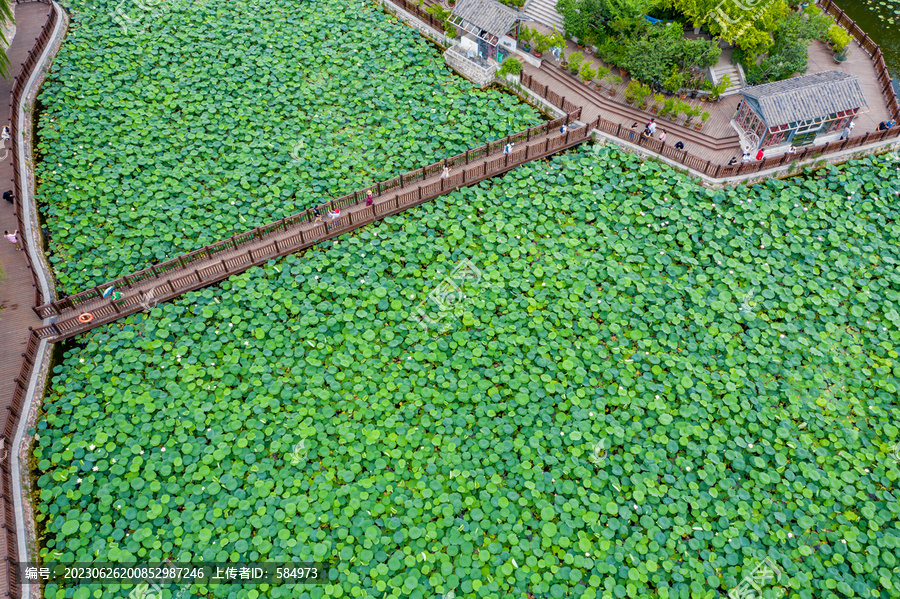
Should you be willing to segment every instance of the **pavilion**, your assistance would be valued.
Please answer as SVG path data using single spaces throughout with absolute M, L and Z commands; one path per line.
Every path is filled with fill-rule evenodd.
M 732 121 L 732 125 L 738 132 L 745 150 L 754 153 L 758 150 L 768 151 L 779 146 L 793 145 L 797 147 L 832 141 L 832 137 L 837 138 L 853 121 L 857 114 L 868 111 L 867 102 L 857 77 L 837 71 L 826 71 L 762 85 L 748 87 L 741 90 L 742 100 Z
M 450 18 L 448 22 L 462 30 L 462 45 L 468 50 L 470 59 L 476 57 L 485 60 L 498 60 L 498 49 L 501 45 L 501 40 L 522 20 L 527 18 L 520 12 L 495 0 L 458 0 Z

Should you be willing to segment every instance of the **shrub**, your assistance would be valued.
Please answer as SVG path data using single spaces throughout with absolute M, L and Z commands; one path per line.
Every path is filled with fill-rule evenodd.
M 673 68 L 670 74 L 663 83 L 663 88 L 667 91 L 671 93 L 677 92 L 682 87 L 684 80 L 684 74 L 676 68 Z
M 598 65 L 596 69 L 596 73 L 595 75 L 598 80 L 602 80 L 606 78 L 610 73 L 610 69 L 602 65 Z
M 585 63 L 580 67 L 579 71 L 579 75 L 582 80 L 586 83 L 592 80 L 596 74 L 596 71 L 591 67 L 593 63 Z
M 662 106 L 660 110 L 660 116 L 665 116 L 671 114 L 675 110 L 677 98 L 669 98 L 664 101 Z
M 575 52 L 570 54 L 568 58 L 568 64 L 569 68 L 572 73 L 577 73 L 585 57 L 579 52 Z
M 626 102 L 634 104 L 637 100 L 640 90 L 641 84 L 637 81 L 632 79 L 627 86 L 623 94 Z
M 850 34 L 837 24 L 833 24 L 828 30 L 827 36 L 832 45 L 832 49 L 837 53 L 844 51 L 851 42 L 853 38 Z
M 425 9 L 426 13 L 433 15 L 445 34 L 455 36 L 456 28 L 448 22 L 449 19 L 453 12 L 445 9 L 441 6 L 436 4 L 430 6 Z
M 522 63 L 516 58 L 510 57 L 503 60 L 499 69 L 498 70 L 497 75 L 504 78 L 509 75 L 519 75 L 522 71 Z

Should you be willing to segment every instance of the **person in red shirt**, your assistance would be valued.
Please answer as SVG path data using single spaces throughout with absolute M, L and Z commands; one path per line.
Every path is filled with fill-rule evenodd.
M 757 154 L 756 157 L 756 159 L 757 161 L 761 161 L 764 157 L 764 153 L 762 149 L 760 149 Z

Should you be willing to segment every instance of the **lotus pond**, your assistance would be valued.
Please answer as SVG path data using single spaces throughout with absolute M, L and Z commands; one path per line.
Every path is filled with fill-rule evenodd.
M 714 598 L 736 589 L 765 558 L 783 572 L 763 596 L 796 598 L 900 597 L 900 504 L 898 498 L 900 295 L 900 161 L 872 158 L 799 179 L 725 191 L 708 191 L 669 169 L 608 148 L 585 147 L 440 199 L 323 246 L 258 268 L 82 337 L 54 371 L 35 445 L 44 558 L 78 561 L 338 560 L 327 586 L 240 589 L 234 597 L 493 597 Z M 448 280 L 456 275 L 454 310 L 439 329 L 417 323 L 417 307 Z M 45 586 L 46 598 L 127 596 L 131 588 Z M 193 586 L 191 596 L 225 596 L 226 588 Z M 460 281 L 458 265 L 467 261 L 469 276 Z
M 120 2 L 74 3 L 74 21 L 39 97 L 45 108 L 39 124 L 41 163 L 36 167 L 37 195 L 49 229 L 51 258 L 62 292 L 72 293 L 296 212 L 335 197 L 541 122 L 540 114 L 508 93 L 477 90 L 446 67 L 438 50 L 415 31 L 370 2 L 323 0 L 289 4 L 272 0 L 256 2 Z

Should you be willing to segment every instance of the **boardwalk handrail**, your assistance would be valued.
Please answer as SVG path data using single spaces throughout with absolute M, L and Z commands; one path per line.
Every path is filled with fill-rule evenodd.
M 509 154 L 502 152 L 508 143 L 518 144 L 548 135 L 563 125 L 577 121 L 581 113 L 579 108 L 570 114 L 506 137 L 335 199 L 317 207 L 321 214 L 339 207 L 364 207 L 366 200 L 366 191 L 371 189 L 375 197 L 395 196 L 393 204 L 376 216 L 373 210 L 365 212 L 365 218 L 348 214 L 340 219 L 341 224 L 318 223 L 312 208 L 243 233 L 64 298 L 33 308 L 41 318 L 60 316 L 102 298 L 104 290 L 112 287 L 125 295 L 139 285 L 149 280 L 156 285 L 160 294 L 179 294 L 222 278 L 222 274 L 232 274 L 261 261 L 260 248 L 274 241 L 275 256 L 289 253 L 284 237 L 303 225 L 311 225 L 312 235 L 299 231 L 299 244 L 307 248 L 313 238 L 317 241 L 370 222 L 404 208 L 506 171 L 513 167 L 583 141 L 589 133 L 589 127 L 581 127 L 548 139 L 542 150 L 536 154 L 526 145 Z M 92 313 L 95 319 L 90 326 L 78 326 L 79 332 L 133 312 L 136 300 L 132 297 L 108 302 L 109 314 Z M 38 329 L 40 337 L 47 338 L 69 333 L 70 319 Z M 447 179 L 420 185 L 441 172 L 444 166 L 464 168 Z M 195 267 L 202 262 L 207 269 L 211 262 L 220 258 L 222 269 L 204 274 Z M 188 276 L 197 283 L 192 287 L 182 280 Z M 114 316 L 106 320 L 97 316 Z M 562 143 L 555 142 L 556 137 L 563 139 Z
M 716 179 L 751 174 L 785 165 L 790 162 L 800 161 L 881 141 L 888 138 L 900 136 L 900 126 L 896 126 L 892 129 L 868 133 L 863 136 L 834 141 L 824 145 L 807 147 L 792 155 L 775 156 L 745 164 L 723 165 L 697 157 L 685 150 L 679 150 L 654 138 L 636 134 L 633 130 L 599 116 L 591 127 L 605 133 L 635 144 L 657 154 Z M 546 85 L 534 81 L 533 77 L 522 72 L 521 77 L 522 85 L 551 102 L 567 102 Z

